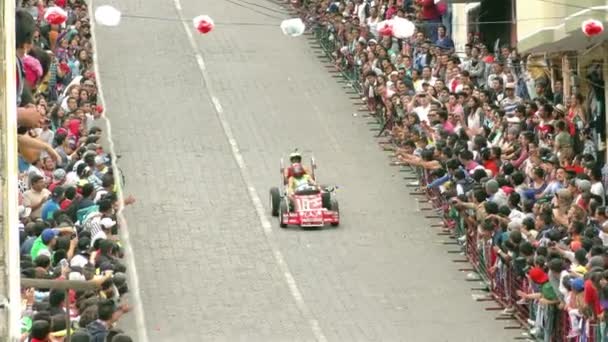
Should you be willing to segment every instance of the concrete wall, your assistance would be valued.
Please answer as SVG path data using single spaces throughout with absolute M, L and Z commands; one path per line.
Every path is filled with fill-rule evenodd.
M 570 0 L 517 0 L 516 6 L 517 30 L 517 36 L 519 41 L 539 31 L 544 28 L 550 28 L 562 24 L 565 18 L 575 13 L 593 6 L 603 6 L 607 4 L 605 0 L 578 0 L 574 1 Z

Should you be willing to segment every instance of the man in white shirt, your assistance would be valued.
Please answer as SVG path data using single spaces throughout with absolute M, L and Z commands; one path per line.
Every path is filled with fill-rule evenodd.
M 359 19 L 360 23 L 366 23 L 368 9 L 367 8 L 369 5 L 366 1 L 362 0 L 355 0 L 355 6 L 354 11 Z
M 23 195 L 23 205 L 26 207 L 31 209 L 30 218 L 33 219 L 37 219 L 41 217 L 41 212 L 42 206 L 46 201 L 50 197 L 51 193 L 45 186 L 44 177 L 35 174 L 30 177 L 31 186 L 30 189 L 26 191 Z
M 418 115 L 420 122 L 426 121 L 428 124 L 428 116 L 431 106 L 430 107 L 430 102 L 426 93 L 422 92 L 420 93 L 419 93 L 417 97 L 418 101 L 418 106 L 414 108 L 414 112 Z
M 111 219 L 112 218 L 105 217 L 100 219 L 99 224 L 99 228 L 101 228 L 102 229 L 96 231 L 92 237 L 91 246 L 93 246 L 98 239 L 112 239 L 113 237 L 111 233 L 112 227 L 116 226 L 116 222 Z

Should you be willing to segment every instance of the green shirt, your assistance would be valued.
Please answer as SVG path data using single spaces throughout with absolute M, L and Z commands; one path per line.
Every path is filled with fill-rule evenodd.
M 32 260 L 33 261 L 41 254 L 45 254 L 49 256 L 50 258 L 51 254 L 49 248 L 43 243 L 41 235 L 35 239 L 35 240 L 32 246 L 32 248 L 30 252 Z

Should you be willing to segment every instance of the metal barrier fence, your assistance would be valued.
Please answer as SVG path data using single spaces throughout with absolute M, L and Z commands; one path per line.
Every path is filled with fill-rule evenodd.
M 4 1 L 0 10 L 0 28 L 4 32 L 0 37 L 0 90 L 0 103 L 2 115 L 0 115 L 0 185 L 1 197 L 0 208 L 1 212 L 0 229 L 1 238 L 0 259 L 0 341 L 19 341 L 20 335 L 21 300 L 20 291 L 20 276 L 19 267 L 20 263 L 19 248 L 18 212 L 17 131 L 17 122 L 15 84 L 16 65 L 15 38 L 15 1 Z
M 441 219 L 443 228 L 458 241 L 467 259 L 480 279 L 486 286 L 492 300 L 498 303 L 501 307 L 510 309 L 509 315 L 520 324 L 522 328 L 530 328 L 530 320 L 535 322 L 534 326 L 539 327 L 530 337 L 546 341 L 608 342 L 608 338 L 600 336 L 605 333 L 601 323 L 583 321 L 581 334 L 575 338 L 569 337 L 570 329 L 570 319 L 567 311 L 559 309 L 557 305 L 540 305 L 537 301 L 523 302 L 519 300 L 518 291 L 530 292 L 538 289 L 529 282 L 521 265 L 521 260 L 503 260 L 493 251 L 491 239 L 481 236 L 476 225 L 465 211 L 460 211 L 453 207 L 445 196 L 437 188 L 429 189 L 425 186 L 432 180 L 430 174 L 422 170 L 414 170 L 419 177 L 419 191 L 413 194 L 427 198 L 419 202 L 431 204 L 431 208 L 422 208 L 421 210 L 437 212 L 432 217 Z M 364 88 L 361 71 L 347 49 L 343 48 L 348 43 L 338 38 L 335 28 L 328 22 L 322 23 L 307 15 L 306 8 L 309 0 L 303 0 L 300 4 L 295 4 L 307 25 L 329 59 L 357 93 L 363 98 L 368 98 L 367 105 L 371 115 L 374 116 L 383 130 L 389 126 L 391 118 L 387 116 L 387 110 L 383 103 L 377 103 Z

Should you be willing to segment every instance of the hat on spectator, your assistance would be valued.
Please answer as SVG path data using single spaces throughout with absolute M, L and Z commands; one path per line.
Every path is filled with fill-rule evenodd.
M 106 218 L 101 219 L 99 225 L 104 229 L 109 229 L 115 226 L 116 225 L 116 221 L 114 221 L 110 218 L 106 217 Z
M 104 157 L 99 155 L 95 157 L 95 164 L 97 165 L 101 165 L 105 163 Z
M 587 273 L 587 269 L 586 267 L 582 265 L 579 265 L 575 267 L 570 271 L 583 275 L 585 275 Z
M 506 83 L 505 88 L 506 89 L 515 89 L 516 87 L 515 83 L 513 82 L 508 82 L 510 83 Z
M 98 144 L 94 143 L 90 143 L 86 145 L 86 149 L 89 151 L 93 151 L 98 149 L 101 146 Z
M 575 183 L 578 190 L 582 192 L 590 192 L 591 188 L 591 184 L 590 181 L 583 179 L 577 179 Z
M 541 159 L 541 161 L 545 163 L 549 163 L 555 165 L 559 165 L 559 158 L 556 156 L 552 154 L 549 154 Z
M 392 71 L 390 74 L 390 76 L 394 76 L 392 75 L 397 76 L 398 76 L 398 71 Z
M 603 270 L 603 269 L 605 265 L 603 256 L 599 255 L 598 255 L 591 257 L 589 260 L 589 266 L 591 269 L 600 268 Z
M 49 228 L 45 228 L 47 229 L 44 229 L 41 235 L 41 238 L 42 240 L 45 244 L 49 242 L 54 238 L 57 236 L 57 232 L 53 229 Z
M 57 181 L 60 181 L 65 179 L 66 175 L 66 173 L 64 169 L 58 168 L 53 173 L 53 179 Z
M 563 114 L 565 114 L 566 110 L 564 105 L 562 104 L 558 104 L 554 106 L 554 112 L 559 112 Z
M 52 196 L 55 197 L 59 197 L 63 195 L 65 191 L 65 190 L 62 186 L 59 186 L 55 187 L 52 193 Z
M 573 197 L 571 192 L 567 189 L 563 188 L 556 191 L 557 197 L 559 197 L 560 200 L 567 201 L 571 201 Z
M 498 191 L 499 189 L 499 184 L 496 180 L 492 179 L 489 179 L 485 185 L 485 188 L 487 192 L 494 193 Z
M 584 290 L 584 282 L 585 284 L 584 278 L 582 278 L 576 277 L 578 278 L 573 278 L 570 280 L 570 284 L 573 290 L 580 292 Z
M 518 231 L 521 229 L 522 225 L 521 221 L 517 220 L 512 220 L 512 221 L 508 223 L 507 228 L 508 231 Z
M 543 284 L 547 282 L 548 280 L 548 276 L 542 268 L 538 267 L 533 267 L 529 270 L 528 274 L 530 278 L 534 283 L 539 284 Z
M 368 45 L 371 44 L 377 44 L 377 40 L 375 39 L 371 39 L 368 41 Z

